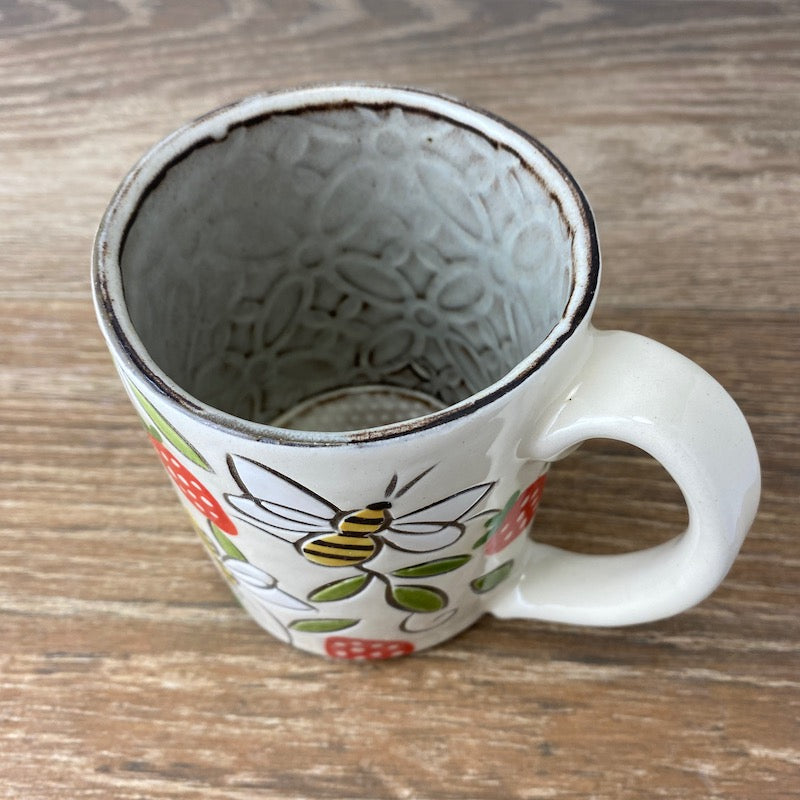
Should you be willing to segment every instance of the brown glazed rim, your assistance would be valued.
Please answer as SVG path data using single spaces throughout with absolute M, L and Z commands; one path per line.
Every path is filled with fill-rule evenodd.
M 380 85 L 334 84 L 251 96 L 203 115 L 166 137 L 145 154 L 124 179 L 105 212 L 95 240 L 92 267 L 94 302 L 102 330 L 114 356 L 148 383 L 153 390 L 203 422 L 252 439 L 289 445 L 318 446 L 365 444 L 419 433 L 464 417 L 507 394 L 547 362 L 590 313 L 600 279 L 600 256 L 595 221 L 586 197 L 566 167 L 538 140 L 498 116 L 435 92 Z M 572 285 L 563 316 L 537 348 L 501 379 L 464 400 L 427 415 L 374 428 L 342 432 L 312 432 L 280 428 L 234 416 L 201 402 L 176 385 L 152 360 L 135 332 L 124 302 L 120 262 L 125 240 L 144 200 L 166 176 L 171 168 L 201 147 L 223 141 L 233 129 L 255 125 L 276 114 L 299 113 L 359 106 L 380 109 L 399 107 L 415 113 L 427 114 L 472 131 L 499 148 L 513 153 L 549 193 L 571 230 L 573 255 Z M 549 183 L 530 163 L 532 155 L 553 174 Z M 574 203 L 572 220 L 564 207 L 563 196 Z M 527 157 L 508 142 L 510 138 L 529 151 Z M 579 263 L 575 250 L 585 251 Z M 554 187 L 552 178 L 561 181 L 561 187 Z M 503 134 L 492 137 L 491 129 Z

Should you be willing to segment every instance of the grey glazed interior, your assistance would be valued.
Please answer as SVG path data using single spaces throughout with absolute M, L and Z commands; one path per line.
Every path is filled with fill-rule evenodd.
M 209 139 L 171 166 L 145 197 L 129 229 L 121 259 L 124 293 L 133 325 L 154 362 L 182 388 L 209 405 L 255 422 L 269 422 L 304 398 L 342 386 L 385 384 L 419 390 L 449 405 L 479 391 L 502 377 L 544 339 L 563 313 L 571 286 L 571 233 L 548 192 L 513 153 L 470 131 L 416 110 L 355 106 L 275 115 L 253 124 L 234 127 L 222 141 Z

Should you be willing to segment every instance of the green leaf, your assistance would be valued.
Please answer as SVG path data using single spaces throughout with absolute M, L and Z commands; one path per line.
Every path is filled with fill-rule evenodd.
M 470 584 L 474 592 L 479 593 L 485 593 L 492 590 L 508 577 L 513 567 L 513 560 L 509 560 L 493 570 L 475 579 Z
M 473 544 L 472 548 L 473 550 L 477 549 L 487 542 L 490 537 L 494 532 L 495 529 L 491 526 L 492 520 L 488 520 L 486 524 L 487 529 L 485 533 Z
M 232 542 L 230 538 L 223 533 L 214 523 L 209 520 L 209 524 L 213 535 L 216 541 L 227 555 L 232 558 L 238 560 L 248 563 L 244 556 Z
M 444 574 L 456 570 L 471 560 L 472 556 L 468 554 L 463 554 L 434 560 L 395 570 L 391 574 L 396 577 L 413 578 L 434 576 Z
M 401 585 L 390 588 L 391 598 L 390 602 L 403 609 L 414 612 L 427 613 L 438 611 L 445 607 L 448 601 L 446 594 L 440 590 L 435 588 L 410 585 Z
M 162 437 L 158 430 L 154 427 L 156 426 L 146 424 L 145 426 L 149 436 L 157 442 L 162 443 Z
M 486 543 L 497 531 L 501 526 L 506 516 L 513 506 L 520 495 L 520 490 L 516 490 L 511 496 L 503 508 L 503 509 L 487 520 L 485 524 L 486 532 L 473 544 L 472 549 L 477 549 Z
M 308 600 L 312 602 L 330 602 L 345 599 L 353 596 L 362 591 L 371 580 L 372 576 L 364 574 L 354 576 L 332 582 L 318 588 L 308 595 Z
M 293 621 L 289 627 L 297 631 L 315 633 L 327 633 L 342 630 L 356 625 L 359 621 L 358 619 L 306 619 Z
M 137 401 L 144 412 L 153 423 L 156 429 L 180 452 L 191 461 L 205 470 L 211 471 L 210 467 L 201 454 L 171 425 L 133 384 L 128 383 Z

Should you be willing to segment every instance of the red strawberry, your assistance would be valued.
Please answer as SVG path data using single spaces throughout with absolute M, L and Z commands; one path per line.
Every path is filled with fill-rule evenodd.
M 178 488 L 190 503 L 221 530 L 231 536 L 237 535 L 237 531 L 232 521 L 212 495 L 176 457 L 160 442 L 150 436 L 150 441 L 157 452 L 166 470 Z
M 385 659 L 409 654 L 414 651 L 414 645 L 410 642 L 402 640 L 375 640 L 337 636 L 327 637 L 325 644 L 325 650 L 329 657 L 351 660 L 374 660 Z
M 525 531 L 533 520 L 536 510 L 541 499 L 546 478 L 543 474 L 523 492 L 519 496 L 513 506 L 504 517 L 498 530 L 489 540 L 485 549 L 485 554 L 492 555 L 503 550 Z

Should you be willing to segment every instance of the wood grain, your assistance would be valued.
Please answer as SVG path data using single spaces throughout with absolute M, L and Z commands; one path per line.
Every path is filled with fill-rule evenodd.
M 0 10 L 0 586 L 0 798 L 64 798 L 371 798 L 490 799 L 791 798 L 800 787 L 800 576 L 796 532 L 800 479 L 798 257 L 800 250 L 800 5 L 770 0 L 699 2 L 375 0 L 140 2 L 136 0 L 6 0 Z M 683 351 L 717 377 L 740 403 L 754 431 L 765 471 L 761 514 L 729 576 L 709 601 L 676 619 L 632 628 L 600 630 L 487 618 L 449 644 L 416 657 L 355 668 L 296 653 L 261 633 L 234 602 L 194 538 L 123 394 L 94 323 L 88 283 L 88 253 L 99 216 L 122 175 L 151 143 L 198 113 L 254 91 L 343 78 L 429 86 L 488 108 L 538 136 L 565 160 L 586 190 L 598 217 L 606 266 L 597 325 L 637 330 Z M 537 524 L 537 538 L 574 549 L 612 553 L 663 540 L 681 528 L 686 516 L 679 492 L 663 469 L 632 447 L 593 441 L 556 467 Z

